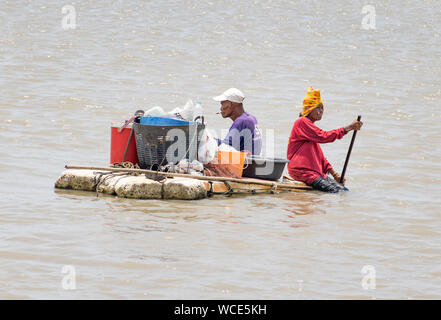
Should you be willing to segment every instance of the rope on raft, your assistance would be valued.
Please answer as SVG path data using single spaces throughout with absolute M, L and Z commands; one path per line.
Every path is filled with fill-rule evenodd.
M 137 164 L 134 165 L 133 163 L 129 161 L 124 161 L 126 162 L 116 162 L 110 165 L 110 167 L 119 168 L 127 168 L 136 169 L 140 169 L 139 165 Z M 139 173 L 136 173 L 136 175 L 139 175 Z
M 120 176 L 120 180 L 121 179 L 127 176 L 137 176 L 142 175 L 142 173 L 136 172 L 123 172 L 119 173 L 111 172 L 96 172 L 97 176 L 94 177 L 95 181 L 95 188 L 97 197 L 99 196 L 98 187 L 107 180 L 111 178 L 116 176 Z M 161 199 L 164 199 L 164 184 L 167 180 L 167 177 L 161 176 L 156 174 L 144 173 L 145 177 L 158 182 L 161 183 Z M 138 164 L 134 164 L 129 161 L 124 162 L 116 162 L 110 165 L 110 167 L 116 168 L 141 169 Z
M 138 176 L 142 174 L 137 172 L 125 173 L 103 172 L 97 172 L 97 176 L 95 176 L 95 187 L 98 198 L 98 187 L 107 180 L 115 176 L 121 176 L 121 178 L 131 175 L 134 176 Z M 210 190 L 208 192 L 209 196 L 215 195 L 219 195 L 230 196 L 234 194 L 242 194 L 253 193 L 251 194 L 259 193 L 254 189 L 250 190 L 244 189 L 234 188 L 226 181 L 222 182 L 227 186 L 228 190 L 225 192 L 217 192 L 213 191 L 213 182 L 209 181 L 210 186 Z M 124 162 L 117 162 L 110 165 L 109 167 L 118 168 L 140 169 L 139 164 L 134 164 L 129 161 Z M 164 183 L 167 179 L 167 177 L 163 177 L 158 175 L 154 175 L 157 177 L 153 177 L 153 179 L 161 183 L 161 198 L 164 199 Z M 152 179 L 152 174 L 145 174 L 147 178 Z M 159 181 L 158 177 L 165 178 L 160 180 Z

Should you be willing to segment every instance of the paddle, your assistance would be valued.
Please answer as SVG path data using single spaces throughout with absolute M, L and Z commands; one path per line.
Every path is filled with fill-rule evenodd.
M 345 174 L 349 160 L 352 150 L 356 135 L 358 130 L 354 130 L 354 131 L 350 144 L 349 148 L 344 165 L 341 176 L 340 183 L 343 183 Z M 357 121 L 360 121 L 361 119 L 361 115 L 359 115 L 357 119 Z

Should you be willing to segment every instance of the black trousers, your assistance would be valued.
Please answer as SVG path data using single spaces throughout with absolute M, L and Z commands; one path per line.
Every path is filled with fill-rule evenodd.
M 314 181 L 311 185 L 312 188 L 318 190 L 331 193 L 337 193 L 341 191 L 348 191 L 348 189 L 329 176 L 325 178 L 320 177 L 315 180 Z

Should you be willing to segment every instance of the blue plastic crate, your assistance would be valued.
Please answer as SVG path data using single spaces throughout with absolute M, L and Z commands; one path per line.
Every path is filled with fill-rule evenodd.
M 172 117 L 153 117 L 150 116 L 146 117 L 142 117 L 140 120 L 140 124 L 147 125 L 157 125 L 161 126 L 176 125 L 186 125 L 193 124 L 193 122 L 182 120 Z

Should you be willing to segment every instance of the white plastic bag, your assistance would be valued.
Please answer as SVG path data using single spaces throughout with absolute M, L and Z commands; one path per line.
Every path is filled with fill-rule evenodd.
M 201 139 L 199 144 L 198 153 L 198 159 L 200 162 L 205 164 L 210 162 L 215 158 L 217 157 L 218 145 L 216 140 L 208 129 L 204 129 L 202 133 Z
M 149 116 L 154 117 L 159 117 L 166 116 L 167 114 L 163 109 L 163 108 L 159 106 L 156 106 L 146 111 L 144 114 L 145 117 Z
M 181 114 L 183 110 L 182 108 L 178 107 L 175 108 L 169 112 L 168 113 L 169 116 L 172 116 L 177 118 L 180 119 L 182 118 Z
M 171 111 L 167 113 L 170 115 L 178 116 L 184 120 L 191 121 L 193 121 L 193 118 L 195 107 L 192 100 L 190 98 L 182 108 L 176 107 Z
M 203 175 L 203 171 L 204 169 L 203 164 L 196 160 L 193 160 L 193 161 L 189 163 L 188 159 L 183 159 L 179 161 L 179 163 L 175 166 L 173 166 L 173 172 L 178 173 L 196 175 Z
M 235 148 L 230 145 L 223 143 L 219 145 L 218 150 L 220 151 L 237 152 L 239 151 L 235 149 Z

